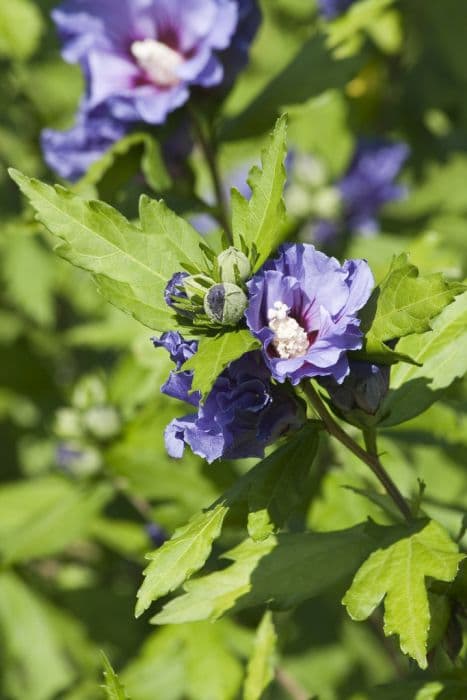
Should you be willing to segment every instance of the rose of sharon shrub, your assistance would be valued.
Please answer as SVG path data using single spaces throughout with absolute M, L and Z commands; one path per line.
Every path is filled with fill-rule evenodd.
M 340 384 L 349 373 L 347 351 L 362 348 L 362 336 L 357 312 L 366 304 L 375 283 L 370 269 L 365 260 L 348 260 L 342 265 L 334 258 L 327 256 L 308 244 L 288 244 L 280 249 L 278 258 L 268 261 L 248 284 L 250 301 L 246 313 L 247 324 L 252 332 L 262 343 L 264 359 L 274 378 L 283 383 L 287 378 L 295 385 L 307 377 L 331 376 Z
M 204 403 L 200 403 L 198 394 L 189 394 L 192 382 L 192 372 L 172 372 L 162 391 L 170 396 L 185 401 L 189 401 L 198 408 L 197 412 L 172 421 L 167 428 L 165 434 L 166 448 L 171 457 L 182 458 L 185 445 L 189 445 L 194 453 L 204 458 L 210 463 L 219 458 L 263 457 L 266 446 L 290 430 L 297 429 L 303 425 L 305 418 L 304 408 L 301 402 L 285 388 L 274 383 L 259 351 L 252 351 L 235 361 L 219 376 Z M 182 368 L 184 361 L 196 351 L 196 343 L 187 343 L 179 333 L 165 333 L 154 343 L 157 347 L 163 346 L 168 350 L 178 369 Z

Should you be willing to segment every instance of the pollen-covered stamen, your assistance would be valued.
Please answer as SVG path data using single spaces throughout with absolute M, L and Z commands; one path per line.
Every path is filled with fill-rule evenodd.
M 286 359 L 295 358 L 305 355 L 310 345 L 307 333 L 294 318 L 289 317 L 289 308 L 282 302 L 276 301 L 268 311 L 269 328 L 274 332 L 273 346 L 280 357 Z
M 184 60 L 182 55 L 167 45 L 154 39 L 145 39 L 142 41 L 135 41 L 131 46 L 131 52 L 138 64 L 146 73 L 151 80 L 158 85 L 165 87 L 170 87 L 178 84 L 180 81 L 177 71 Z

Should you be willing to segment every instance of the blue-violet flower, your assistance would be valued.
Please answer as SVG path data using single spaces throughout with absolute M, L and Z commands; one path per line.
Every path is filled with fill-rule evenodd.
M 281 383 L 288 379 L 295 385 L 306 377 L 332 376 L 340 384 L 349 373 L 347 351 L 362 348 L 362 339 L 357 312 L 366 304 L 375 283 L 368 264 L 363 260 L 348 260 L 341 266 L 337 260 L 317 251 L 311 244 L 289 244 L 281 247 L 278 258 L 267 261 L 260 271 L 247 283 L 249 294 L 249 305 L 245 314 L 248 326 L 254 335 L 262 342 L 264 359 L 273 377 Z
M 321 14 L 328 20 L 331 20 L 344 13 L 356 0 L 318 0 L 318 3 Z
M 197 412 L 172 421 L 165 431 L 166 448 L 171 457 L 182 458 L 185 445 L 189 445 L 194 453 L 204 458 L 210 463 L 219 458 L 233 459 L 247 457 L 262 457 L 266 446 L 290 430 L 297 429 L 303 425 L 305 414 L 302 403 L 286 388 L 274 383 L 259 351 L 252 351 L 235 361 L 219 376 L 204 403 L 200 405 L 199 394 L 189 395 L 192 382 L 192 373 L 185 371 L 178 372 L 179 384 L 176 385 L 173 377 L 161 388 L 164 393 L 197 406 Z M 163 335 L 156 345 L 166 347 L 179 368 L 183 367 L 182 358 L 195 352 L 196 343 L 188 344 L 177 332 Z

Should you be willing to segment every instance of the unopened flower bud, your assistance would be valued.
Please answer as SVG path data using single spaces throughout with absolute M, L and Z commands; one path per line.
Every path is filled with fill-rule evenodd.
M 204 308 L 207 315 L 210 320 L 222 325 L 233 326 L 237 324 L 242 317 L 247 306 L 247 298 L 243 290 L 234 284 L 227 283 L 213 285 L 206 295 L 204 301 Z
M 101 406 L 89 409 L 83 416 L 83 423 L 90 433 L 99 440 L 108 440 L 116 436 L 121 431 L 121 420 L 116 410 L 113 406 Z
M 239 251 L 235 248 L 231 246 L 222 252 L 218 257 L 219 268 L 222 281 L 226 283 L 237 284 L 237 275 L 240 281 L 246 281 L 251 275 L 251 266 L 249 261 L 245 254 Z

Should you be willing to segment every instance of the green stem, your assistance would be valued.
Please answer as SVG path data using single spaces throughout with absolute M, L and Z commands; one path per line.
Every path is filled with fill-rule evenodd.
M 276 668 L 276 680 L 293 700 L 313 700 L 312 696 L 286 671 L 282 668 Z
M 383 486 L 398 508 L 407 521 L 412 521 L 412 514 L 408 505 L 398 488 L 384 468 L 379 459 L 376 448 L 376 440 L 374 435 L 364 433 L 366 447 L 366 451 L 346 433 L 334 419 L 323 402 L 321 398 L 311 384 L 307 384 L 302 387 L 312 406 L 322 421 L 327 432 L 335 438 L 364 463 L 368 466 Z
M 226 199 L 221 177 L 218 166 L 217 155 L 217 149 L 215 145 L 215 140 L 211 131 L 207 136 L 202 123 L 195 109 L 191 108 L 190 112 L 197 140 L 205 158 L 211 178 L 217 204 L 219 221 L 224 229 L 231 243 L 233 242 L 230 221 L 228 204 Z

